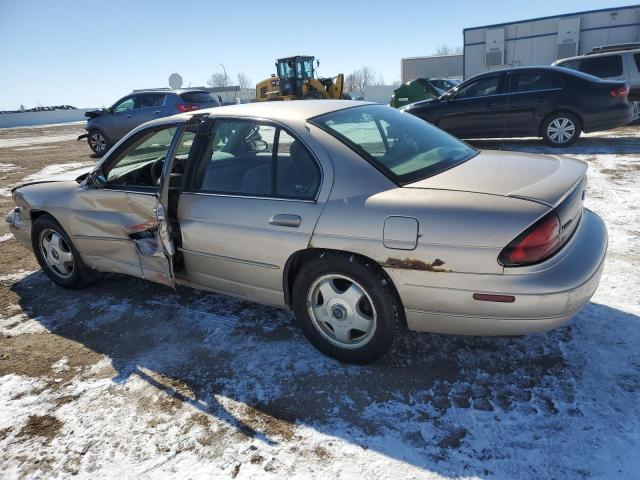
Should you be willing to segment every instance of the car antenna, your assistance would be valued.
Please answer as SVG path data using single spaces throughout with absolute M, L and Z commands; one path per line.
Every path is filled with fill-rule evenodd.
M 507 100 L 505 109 L 505 113 L 503 121 L 503 127 L 501 143 L 500 148 L 501 152 L 504 149 L 506 137 L 506 127 L 508 119 L 510 108 L 510 103 L 511 97 L 509 89 L 510 89 L 512 81 L 512 73 L 510 70 L 507 74 L 506 84 L 505 86 L 507 90 Z M 519 25 L 517 23 L 515 27 L 514 40 L 514 46 L 512 54 L 511 69 L 512 71 L 515 58 L 515 54 L 517 46 L 518 30 Z

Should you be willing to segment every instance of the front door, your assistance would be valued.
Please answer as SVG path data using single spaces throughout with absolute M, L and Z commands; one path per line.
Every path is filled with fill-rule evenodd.
M 141 131 L 107 157 L 93 175 L 101 178 L 81 186 L 73 201 L 74 219 L 77 223 L 73 240 L 84 261 L 88 266 L 104 271 L 128 274 L 173 286 L 174 282 L 172 270 L 173 244 L 171 240 L 170 224 L 167 220 L 169 185 L 170 176 L 176 157 L 175 152 L 185 149 L 184 145 L 192 140 L 193 134 L 184 131 L 183 126 L 173 125 L 146 129 Z
M 495 74 L 482 77 L 460 86 L 450 99 L 443 115 L 437 122 L 437 126 L 457 136 L 468 138 L 472 137 L 501 136 L 505 126 L 505 112 L 507 100 L 506 95 L 502 95 L 502 74 Z
M 322 176 L 318 159 L 302 141 L 291 132 L 279 126 L 261 121 L 219 118 L 215 120 L 210 129 L 187 189 L 181 194 L 178 207 L 178 219 L 181 231 L 181 250 L 185 269 L 176 275 L 187 283 L 277 306 L 284 305 L 283 286 L 283 274 L 286 262 L 294 252 L 307 248 L 331 184 L 331 171 L 327 164 Z

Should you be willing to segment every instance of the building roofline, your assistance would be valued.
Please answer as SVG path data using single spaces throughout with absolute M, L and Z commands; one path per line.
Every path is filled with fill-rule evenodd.
M 467 31 L 468 31 L 499 27 L 545 20 L 551 19 L 571 17 L 575 16 L 595 13 L 599 13 L 640 8 L 640 4 L 617 7 L 611 7 L 607 8 L 584 11 L 563 14 L 553 15 L 529 19 L 519 20 L 488 25 L 464 28 L 463 31 L 463 37 Z
M 409 57 L 402 57 L 401 60 L 413 60 L 417 59 L 434 58 L 458 57 L 463 57 L 465 53 L 458 53 L 454 54 L 432 55 L 421 56 Z

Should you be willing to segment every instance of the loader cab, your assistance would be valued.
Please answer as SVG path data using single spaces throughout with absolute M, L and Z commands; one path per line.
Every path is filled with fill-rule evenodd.
M 300 97 L 302 96 L 302 86 L 305 81 L 314 77 L 314 57 L 310 56 L 296 56 L 286 58 L 278 59 L 276 63 L 277 71 L 280 83 L 280 89 L 283 95 L 294 95 Z

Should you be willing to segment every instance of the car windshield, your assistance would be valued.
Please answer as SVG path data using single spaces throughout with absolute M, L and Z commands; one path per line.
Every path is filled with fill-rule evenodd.
M 476 155 L 478 151 L 465 143 L 413 115 L 382 105 L 367 105 L 332 112 L 314 118 L 309 121 L 336 137 L 370 162 L 396 183 L 405 184 L 429 177 L 460 164 Z

